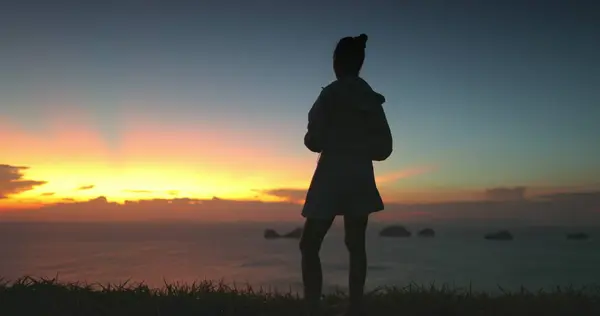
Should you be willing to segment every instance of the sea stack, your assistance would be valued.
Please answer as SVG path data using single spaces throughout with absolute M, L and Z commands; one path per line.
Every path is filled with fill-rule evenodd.
M 585 233 L 580 232 L 578 233 L 571 233 L 567 234 L 567 239 L 570 240 L 585 240 L 589 239 L 589 235 Z
M 508 231 L 506 230 L 503 230 L 492 233 L 489 233 L 484 236 L 485 239 L 490 240 L 513 240 L 514 238 L 512 234 Z
M 301 238 L 303 230 L 302 228 L 297 228 L 288 233 L 283 235 L 282 238 L 288 238 L 297 239 Z
M 266 229 L 264 232 L 264 238 L 267 239 L 278 239 L 282 238 L 291 239 L 297 239 L 301 238 L 302 234 L 302 228 L 297 228 L 285 234 L 280 234 L 276 231 L 273 229 Z
M 411 232 L 406 229 L 405 227 L 397 225 L 393 225 L 395 226 L 390 226 L 386 227 L 380 231 L 379 235 L 382 237 L 409 237 L 411 236 Z
M 272 229 L 266 229 L 264 232 L 264 238 L 267 239 L 274 239 L 282 237 L 274 230 Z
M 429 228 L 426 228 L 419 231 L 418 236 L 421 237 L 434 237 L 435 235 L 435 231 L 433 229 Z

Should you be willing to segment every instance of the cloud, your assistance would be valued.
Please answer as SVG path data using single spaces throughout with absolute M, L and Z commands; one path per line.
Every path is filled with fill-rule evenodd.
M 297 203 L 230 200 L 215 197 L 211 199 L 178 198 L 166 199 L 148 199 L 118 203 L 109 201 L 106 197 L 101 196 L 87 201 L 75 201 L 65 198 L 62 203 L 50 204 L 34 209 L 0 213 L 0 220 L 33 221 L 168 221 L 198 221 L 202 222 L 219 221 L 233 222 L 238 221 L 268 222 L 289 221 L 301 221 L 300 208 Z M 521 200 L 481 201 L 464 201 L 410 204 L 386 203 L 385 210 L 374 214 L 374 220 L 396 221 L 429 225 L 446 224 L 511 227 L 515 225 L 558 225 L 563 226 L 596 225 L 600 224 L 600 190 L 587 192 L 565 192 Z M 273 194 L 293 200 L 302 197 L 304 190 L 290 189 L 269 190 Z
M 414 176 L 419 175 L 433 171 L 436 168 L 429 166 L 422 166 L 418 167 L 414 167 L 400 170 L 389 173 L 376 177 L 376 180 L 378 184 L 394 182 L 402 179 Z
M 124 192 L 132 193 L 143 194 L 147 194 L 154 193 L 154 191 L 148 190 L 124 190 Z
M 55 192 L 44 192 L 46 193 L 42 193 L 39 195 L 44 196 L 51 196 L 55 195 Z
M 177 190 L 170 190 L 165 192 L 167 193 L 167 194 L 172 196 L 176 196 L 179 195 L 179 191 Z
M 541 200 L 553 201 L 558 202 L 572 202 L 576 201 L 580 202 L 593 201 L 600 201 L 600 196 L 600 192 L 596 191 L 589 191 L 587 192 L 566 192 L 543 195 L 536 197 Z M 598 210 L 600 211 L 600 202 L 598 202 L 599 206 Z
M 281 199 L 285 201 L 296 203 L 301 203 L 305 200 L 307 189 L 281 188 L 276 189 L 262 190 L 257 190 L 257 192 Z M 436 169 L 433 167 L 426 166 L 424 167 L 416 167 L 400 170 L 385 174 L 376 178 L 378 184 L 395 182 L 401 179 L 426 173 Z
M 0 164 L 0 199 L 5 199 L 10 195 L 32 190 L 34 187 L 46 184 L 46 181 L 41 181 L 27 180 L 23 179 L 23 171 L 29 168 L 28 167 L 7 165 L 8 164 Z
M 256 201 L 230 200 L 214 197 L 210 199 L 177 198 L 169 199 L 147 199 L 135 201 L 126 201 L 122 203 L 111 202 L 104 195 L 93 199 L 85 201 L 68 201 L 47 205 L 34 209 L 5 212 L 0 213 L 0 220 L 66 222 L 103 221 L 124 221 L 128 222 L 147 221 L 224 221 L 228 222 L 237 221 L 257 221 L 261 222 L 276 221 L 288 221 L 300 218 L 297 204 L 281 202 L 277 203 Z
M 83 185 L 85 186 L 81 186 L 76 189 L 77 190 L 81 191 L 84 190 L 89 190 L 94 188 L 96 186 L 94 185 Z
M 526 197 L 526 192 L 527 188 L 523 186 L 518 186 L 516 187 L 501 187 L 486 189 L 484 195 L 486 200 L 497 201 L 523 201 Z
M 280 198 L 288 202 L 301 203 L 305 200 L 307 190 L 305 189 L 278 188 L 278 189 L 263 190 L 259 192 L 274 197 Z
M 89 203 L 97 203 L 104 204 L 108 203 L 108 202 L 107 198 L 103 196 L 99 196 L 99 197 L 92 199 L 86 202 Z

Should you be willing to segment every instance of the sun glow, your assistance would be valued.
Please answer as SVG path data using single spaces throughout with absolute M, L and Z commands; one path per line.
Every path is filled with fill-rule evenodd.
M 119 138 L 110 145 L 85 115 L 76 111 L 67 111 L 72 117 L 49 118 L 46 126 L 35 129 L 25 128 L 0 117 L 0 141 L 3 145 L 2 162 L 16 162 L 29 168 L 22 170 L 23 180 L 47 181 L 45 183 L 11 196 L 13 200 L 29 203 L 33 201 L 52 203 L 66 199 L 85 200 L 104 195 L 112 201 L 121 202 L 128 200 L 187 197 L 200 199 L 216 197 L 231 199 L 274 199 L 259 192 L 274 186 L 306 187 L 314 164 L 310 156 L 302 158 L 279 157 L 271 148 L 255 148 L 245 140 L 252 135 L 234 135 L 223 133 L 213 127 L 173 126 L 146 119 L 124 120 L 130 123 L 120 127 Z M 2 205 L 11 202 L 4 199 Z M 295 168 L 284 168 L 291 165 Z

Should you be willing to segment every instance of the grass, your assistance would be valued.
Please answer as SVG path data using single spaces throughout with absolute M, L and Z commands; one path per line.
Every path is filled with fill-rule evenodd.
M 247 286 L 242 289 L 210 281 L 188 284 L 167 284 L 162 288 L 152 288 L 142 284 L 129 284 L 107 285 L 60 282 L 56 279 L 41 279 L 26 277 L 12 282 L 0 281 L 0 316 L 54 315 L 67 316 L 77 315 L 94 316 L 98 315 L 123 316 L 149 315 L 162 316 L 211 316 L 215 315 L 232 316 L 276 315 L 291 316 L 302 315 L 302 301 L 296 294 L 272 292 Z M 600 286 L 581 288 L 558 288 L 548 291 L 530 292 L 524 289 L 515 293 L 504 292 L 500 295 L 494 295 L 462 289 L 451 289 L 445 286 L 419 286 L 413 284 L 402 288 L 394 287 L 382 288 L 369 292 L 366 298 L 367 309 L 370 315 L 384 316 L 389 315 L 467 316 L 478 315 L 484 316 L 503 315 L 516 316 L 545 315 L 571 315 L 575 316 L 600 315 Z M 343 310 L 347 298 L 344 292 L 324 296 L 325 315 L 335 315 Z

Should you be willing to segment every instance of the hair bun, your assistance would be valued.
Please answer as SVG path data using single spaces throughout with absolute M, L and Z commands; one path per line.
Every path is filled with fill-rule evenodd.
M 361 47 L 365 48 L 366 47 L 366 43 L 368 39 L 368 36 L 365 34 L 363 33 L 359 35 L 360 36 L 354 38 L 357 42 L 361 44 Z

